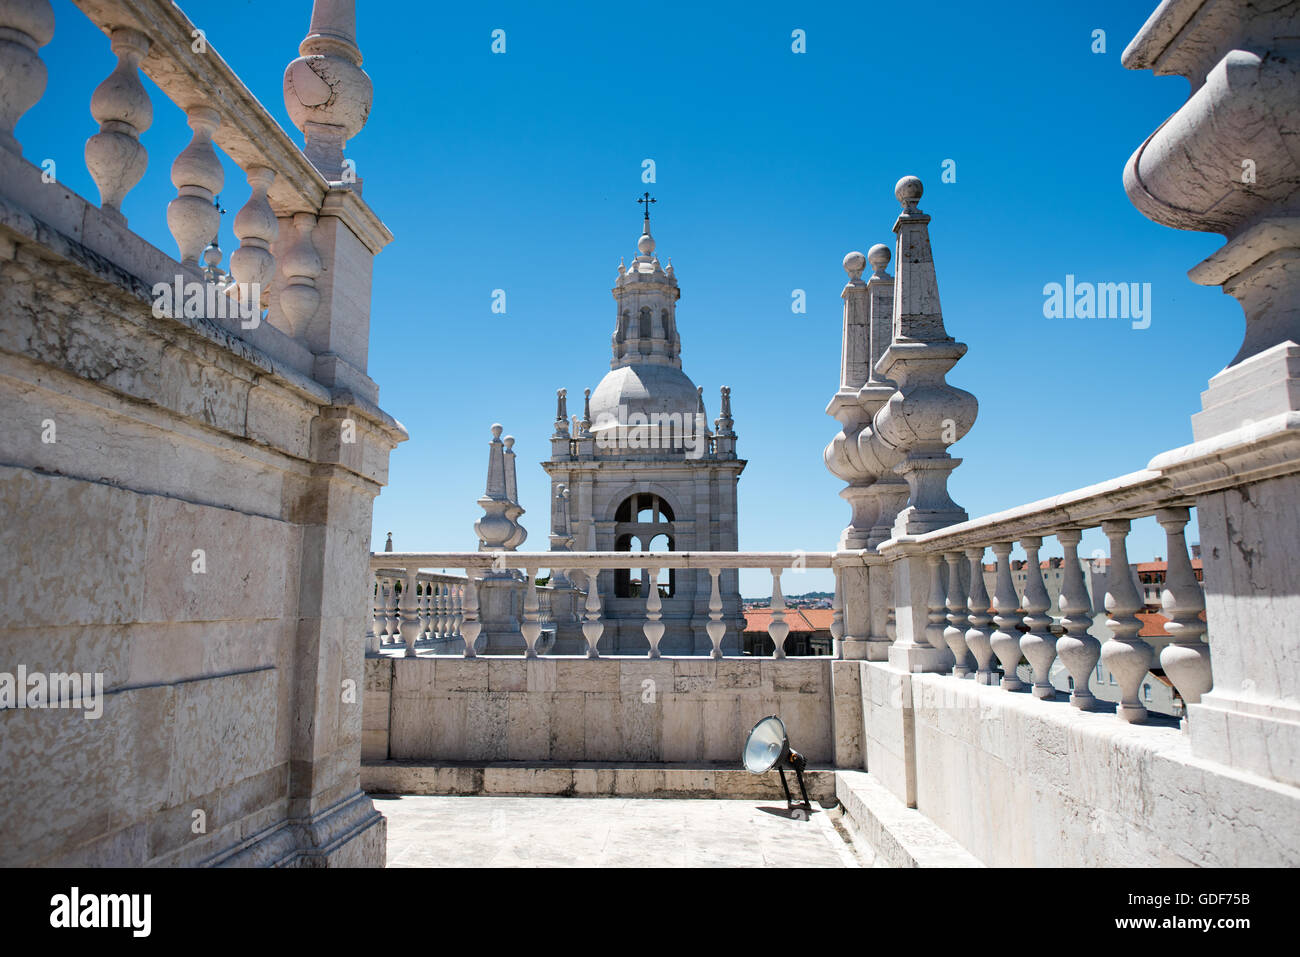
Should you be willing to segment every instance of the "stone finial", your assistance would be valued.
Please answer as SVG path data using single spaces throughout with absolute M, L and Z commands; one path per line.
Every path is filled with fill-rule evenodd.
M 557 390 L 557 407 L 555 423 L 555 434 L 558 436 L 567 436 L 569 433 L 569 425 L 567 409 L 567 389 L 562 388 Z
M 514 436 L 505 436 L 503 440 L 503 454 L 505 465 L 505 472 L 506 498 L 511 502 L 517 504 L 517 492 L 515 462 L 516 457 L 513 448 L 515 441 Z
M 479 540 L 479 551 L 503 551 L 511 549 L 509 543 L 518 538 L 522 528 L 513 520 L 512 513 L 516 515 L 523 512 L 511 500 L 508 494 L 506 447 L 501 437 L 503 426 L 495 423 L 491 428 L 492 438 L 489 445 L 489 463 L 485 493 L 477 502 L 486 514 L 473 525 Z M 513 446 L 513 437 L 509 441 Z
M 491 426 L 492 438 L 490 442 L 488 473 L 485 494 L 490 498 L 501 501 L 507 501 L 506 486 L 504 448 L 501 438 L 503 427 L 498 423 Z
M 883 244 L 875 244 L 868 251 L 867 258 L 873 269 L 873 278 L 888 279 L 887 268 L 892 256 L 889 247 Z
M 369 76 L 361 69 L 362 57 L 356 42 L 355 0 L 315 0 L 308 34 L 299 47 L 300 56 L 287 65 L 283 81 L 284 102 L 291 119 L 305 137 L 304 152 L 326 179 L 334 184 L 343 180 L 344 146 L 365 125 L 373 97 L 373 89 Z
M 703 397 L 703 387 L 697 387 L 697 395 L 698 403 L 697 412 L 702 415 L 705 414 L 705 407 Z
M 514 531 L 504 544 L 505 549 L 513 551 L 527 539 L 527 532 L 517 519 L 526 512 L 518 501 L 516 463 L 516 454 L 513 449 L 515 442 L 514 436 L 505 436 L 502 441 L 505 478 L 505 494 L 507 505 L 505 516 L 514 527 Z
M 384 552 L 391 552 L 394 550 L 393 539 L 393 534 L 390 530 L 387 534 L 387 539 L 384 548 Z
M 895 196 L 903 207 L 903 215 L 922 214 L 917 205 L 923 194 L 923 183 L 918 177 L 910 175 L 902 177 L 897 183 L 895 189 Z
M 581 424 L 582 433 L 585 434 L 589 432 L 592 424 L 590 404 L 591 388 L 584 389 L 584 405 L 583 418 Z
M 715 421 L 715 433 L 721 437 L 729 437 L 734 435 L 733 430 L 734 423 L 732 418 L 730 396 L 731 398 L 731 388 L 723 385 L 720 389 L 720 415 Z
M 843 267 L 849 277 L 850 282 L 855 283 L 860 283 L 862 274 L 865 268 L 867 260 L 860 251 L 851 251 L 843 258 Z

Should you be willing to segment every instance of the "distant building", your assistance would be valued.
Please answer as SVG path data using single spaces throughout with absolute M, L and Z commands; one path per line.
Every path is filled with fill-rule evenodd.
M 832 608 L 800 608 L 792 607 L 785 610 L 785 620 L 790 630 L 784 645 L 786 654 L 790 656 L 826 656 L 832 653 L 831 622 L 834 613 Z M 745 609 L 746 624 L 742 637 L 743 654 L 757 656 L 770 656 L 775 649 L 767 629 L 773 618 L 771 608 Z

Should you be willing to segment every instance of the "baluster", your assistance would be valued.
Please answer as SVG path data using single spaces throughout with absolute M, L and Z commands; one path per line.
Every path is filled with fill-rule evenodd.
M 538 612 L 539 604 L 536 581 L 536 575 L 539 570 L 537 566 L 526 566 L 527 587 L 523 609 L 524 615 L 524 620 L 520 627 L 526 643 L 525 658 L 537 658 L 536 642 L 542 631 Z
M 1009 557 L 1013 547 L 1011 541 L 992 544 L 992 549 L 997 560 L 997 574 L 993 601 L 996 614 L 993 619 L 996 626 L 990 637 L 990 646 L 996 655 L 1004 672 L 1000 683 L 1003 690 L 1020 691 L 1024 686 L 1017 676 L 1017 667 L 1021 658 L 1020 636 L 1017 628 L 1022 617 L 1017 613 L 1018 599 L 1012 578 Z
M 785 619 L 785 612 L 786 606 L 781 589 L 781 577 L 782 569 L 778 567 L 770 570 L 773 578 L 772 593 L 770 607 L 772 617 L 768 627 L 768 632 L 774 644 L 773 659 L 784 659 L 786 655 L 784 647 L 789 631 L 789 626 Z
M 394 577 L 388 579 L 386 618 L 389 644 L 399 644 L 399 630 L 400 620 L 398 612 L 398 605 L 400 598 L 397 588 L 397 581 Z
M 1118 717 L 1131 723 L 1144 722 L 1148 714 L 1139 697 L 1141 684 L 1154 660 L 1153 648 L 1139 637 L 1141 622 L 1134 614 L 1144 606 L 1133 582 L 1126 549 L 1126 539 L 1132 523 L 1128 520 L 1111 520 L 1102 523 L 1102 530 L 1109 540 L 1111 560 L 1107 573 L 1105 607 L 1108 613 L 1107 624 L 1112 636 L 1101 647 L 1101 660 L 1109 671 L 1115 675 L 1121 694 Z
M 220 214 L 214 203 L 214 197 L 221 191 L 224 181 L 224 170 L 212 142 L 212 137 L 220 124 L 220 115 L 210 107 L 196 106 L 187 111 L 187 123 L 194 132 L 191 141 L 172 163 L 171 180 L 179 193 L 167 206 L 167 225 L 177 244 L 182 264 L 197 267 L 201 252 L 217 235 L 220 223 Z
M 943 639 L 944 625 L 946 620 L 945 593 L 941 567 L 942 557 L 940 553 L 926 555 L 930 581 L 930 591 L 927 601 L 927 624 L 924 630 L 924 639 L 929 646 L 940 651 L 947 647 Z
M 441 582 L 436 593 L 439 606 L 438 620 L 440 637 L 447 638 L 452 636 L 454 616 L 453 601 L 453 586 L 447 582 Z
M 247 180 L 252 190 L 249 199 L 237 214 L 233 223 L 234 234 L 240 241 L 240 246 L 231 254 L 230 273 L 239 284 L 239 300 L 249 317 L 260 313 L 262 302 L 275 276 L 275 260 L 271 247 L 278 237 L 279 228 L 278 221 L 268 201 L 267 191 L 275 179 L 275 171 L 263 166 L 250 166 L 246 171 Z
M 604 626 L 601 620 L 601 607 L 597 584 L 598 577 L 600 573 L 600 569 L 585 569 L 588 585 L 586 599 L 584 607 L 586 620 L 582 624 L 582 630 L 588 645 L 587 657 L 592 659 L 600 657 L 597 646 L 603 631 Z
M 650 644 L 649 658 L 656 659 L 661 657 L 658 645 L 665 631 L 665 625 L 660 621 L 662 603 L 659 595 L 658 582 L 659 567 L 651 567 L 646 570 L 648 578 L 648 592 L 646 606 L 646 621 L 643 627 L 643 631 Z
M 464 594 L 464 584 L 457 584 L 452 586 L 452 621 L 448 637 L 454 639 L 462 636 L 462 624 L 464 620 L 463 600 Z
M 1073 688 L 1070 699 L 1071 705 L 1082 710 L 1092 710 L 1096 705 L 1096 699 L 1089 689 L 1089 683 L 1100 655 L 1100 642 L 1087 631 L 1092 626 L 1091 608 L 1077 549 L 1082 536 L 1082 529 L 1068 528 L 1056 531 L 1056 537 L 1062 544 L 1064 550 L 1062 585 L 1060 596 L 1061 624 L 1066 632 L 1056 642 L 1057 653 L 1073 680 Z
M 20 145 L 12 134 L 19 119 L 39 101 L 46 88 L 47 70 L 38 53 L 39 48 L 49 43 L 54 35 L 55 19 L 49 0 L 28 0 L 28 2 L 0 4 L 0 67 L 0 147 L 21 155 Z
M 1025 611 L 1023 623 L 1030 630 L 1020 638 L 1020 650 L 1032 666 L 1034 674 L 1033 695 L 1041 699 L 1055 699 L 1055 690 L 1050 681 L 1050 669 L 1056 658 L 1056 640 L 1049 630 L 1053 620 L 1047 613 L 1052 604 L 1042 577 L 1039 553 L 1043 538 L 1032 536 L 1020 539 L 1027 556 L 1027 580 L 1022 606 Z
M 991 685 L 996 681 L 990 666 L 993 658 L 993 653 L 988 627 L 992 619 L 988 612 L 990 601 L 984 581 L 983 566 L 984 547 L 966 549 L 970 570 L 970 592 L 968 601 L 969 609 L 968 619 L 970 626 L 965 634 L 966 643 L 976 660 L 977 670 L 974 678 L 978 684 Z
M 439 585 L 436 581 L 424 580 L 423 585 L 423 605 L 422 612 L 423 622 L 422 637 L 431 642 L 439 636 L 437 625 L 437 596 Z
M 443 585 L 440 581 L 429 582 L 428 589 L 428 611 L 430 640 L 437 640 L 445 637 L 444 613 L 443 608 Z
M 138 63 L 148 52 L 151 42 L 142 32 L 119 26 L 111 31 L 111 49 L 118 58 L 116 67 L 92 94 L 90 110 L 101 130 L 89 138 L 85 147 L 85 160 L 89 172 L 100 192 L 102 209 L 121 218 L 120 206 L 125 196 L 141 179 L 147 167 L 147 152 L 138 139 L 152 124 L 152 103 L 138 75 Z
M 833 656 L 837 659 L 843 659 L 845 654 L 843 641 L 844 633 L 844 623 L 842 585 L 842 569 L 836 565 L 832 569 L 834 580 L 834 590 L 832 606 L 833 611 L 830 629 L 833 642 Z
M 1186 704 L 1196 704 L 1212 686 L 1212 667 L 1210 647 L 1203 641 L 1208 625 L 1199 617 L 1205 606 L 1204 594 L 1188 556 L 1184 529 L 1191 515 L 1188 507 L 1163 508 L 1156 512 L 1156 519 L 1166 531 L 1169 558 L 1165 586 L 1162 592 L 1162 611 L 1170 620 L 1164 628 L 1175 640 L 1160 651 L 1160 664 Z
M 378 587 L 378 596 L 375 610 L 377 631 L 379 635 L 381 649 L 389 643 L 389 624 L 388 619 L 389 595 L 387 583 L 387 579 L 380 577 Z
M 478 618 L 479 607 L 476 582 L 473 577 L 473 569 L 466 569 L 467 579 L 464 589 L 464 619 L 460 629 L 464 640 L 464 657 L 469 658 L 477 657 L 474 645 L 481 632 L 482 625 Z
M 897 633 L 896 606 L 892 605 L 889 608 L 886 616 L 885 629 L 886 636 L 890 645 L 896 641 Z
M 399 635 L 406 647 L 405 657 L 416 657 L 415 647 L 420 633 L 420 617 L 417 601 L 416 575 L 418 570 L 412 568 L 406 570 L 402 583 L 399 605 Z
M 377 576 L 377 589 L 376 602 L 374 610 L 376 632 L 379 638 L 379 644 L 382 649 L 388 642 L 388 602 L 387 579 Z
M 365 639 L 365 654 L 370 655 L 378 654 L 380 643 L 376 610 L 376 604 L 378 600 L 378 581 L 372 577 L 372 595 L 370 612 L 367 616 L 367 629 Z
M 712 580 L 711 593 L 709 603 L 709 616 L 710 620 L 706 626 L 706 630 L 711 640 L 713 647 L 711 656 L 715 659 L 723 658 L 722 645 L 726 629 L 725 624 L 721 621 L 723 608 L 720 592 L 719 583 L 721 568 L 711 567 L 709 571 Z
M 324 268 L 311 238 L 317 221 L 316 216 L 308 212 L 297 212 L 293 217 L 296 239 L 283 256 L 281 272 L 284 281 L 279 290 L 280 313 L 291 336 L 299 336 L 304 332 L 319 306 L 320 294 L 315 281 Z
M 961 585 L 961 570 L 966 560 L 962 551 L 947 552 L 944 557 L 948 567 L 948 587 L 945 606 L 947 610 L 946 618 L 948 625 L 943 631 L 943 640 L 954 656 L 953 676 L 960 678 L 969 677 L 972 673 L 969 666 L 970 654 L 965 639 L 966 626 L 968 621 L 967 600 Z

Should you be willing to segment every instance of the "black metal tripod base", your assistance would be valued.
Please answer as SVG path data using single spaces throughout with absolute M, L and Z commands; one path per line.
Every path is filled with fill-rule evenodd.
M 812 812 L 811 805 L 808 798 L 802 772 L 802 762 L 797 762 L 794 767 L 802 798 L 802 802 L 797 809 L 792 799 L 783 768 L 777 767 L 787 803 L 787 809 L 792 817 L 796 817 L 796 810 L 802 811 L 800 819 L 807 820 Z

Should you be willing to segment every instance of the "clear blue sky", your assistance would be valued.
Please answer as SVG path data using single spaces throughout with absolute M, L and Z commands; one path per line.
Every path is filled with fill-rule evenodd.
M 672 258 L 683 288 L 678 315 L 685 370 L 704 389 L 710 421 L 717 413 L 717 387 L 731 385 L 740 454 L 750 461 L 740 483 L 740 548 L 747 550 L 832 549 L 849 513 L 820 455 L 838 426 L 823 411 L 838 381 L 843 254 L 893 240 L 894 182 L 905 173 L 923 178 L 947 330 L 970 348 L 948 379 L 979 397 L 979 420 L 953 453 L 963 458 L 950 490 L 973 517 L 1140 469 L 1158 452 L 1186 443 L 1201 389 L 1236 351 L 1244 322 L 1234 300 L 1188 281 L 1185 272 L 1221 244 L 1219 236 L 1177 232 L 1145 220 L 1126 200 L 1120 179 L 1127 156 L 1187 97 L 1186 81 L 1123 70 L 1119 55 L 1155 3 L 918 3 L 868 6 L 860 19 L 835 5 L 359 2 L 359 40 L 376 93 L 369 124 L 349 146 L 370 203 L 397 237 L 375 262 L 369 374 L 380 384 L 380 404 L 409 428 L 375 509 L 374 548 L 393 529 L 399 550 L 471 550 L 492 422 L 516 436 L 529 549 L 547 548 L 549 481 L 536 463 L 548 454 L 556 387 L 579 396 L 607 371 L 615 308 L 610 293 L 620 256 L 632 257 L 641 222 L 635 198 L 648 187 L 658 199 L 654 221 L 659 255 Z M 90 93 L 114 64 L 106 42 L 68 0 L 55 0 L 57 36 L 43 51 L 51 86 L 16 131 L 29 159 L 56 158 L 61 181 L 93 200 L 98 195 L 83 165 Z M 182 2 L 183 8 L 297 141 L 282 102 L 281 77 L 309 23 L 309 2 Z M 151 168 L 123 207 L 133 228 L 174 255 L 165 220 L 170 163 L 189 139 L 182 114 L 146 80 L 154 96 L 155 124 L 144 136 Z M 1080 280 L 1152 283 L 1152 325 L 1141 331 L 1120 320 L 1044 319 L 1042 287 L 1070 273 Z M 231 220 L 248 193 L 241 173 L 228 161 L 222 248 L 235 249 Z M 1163 532 L 1150 519 L 1135 526 L 1131 559 L 1165 554 Z M 507 315 L 490 312 L 493 289 L 507 290 Z M 791 313 L 791 291 L 807 290 L 807 314 Z M 657 183 L 641 184 L 642 159 L 656 160 Z M 491 54 L 491 31 L 506 30 L 507 53 Z M 807 53 L 791 53 L 791 30 L 806 30 Z M 956 160 L 957 182 L 940 183 L 943 160 Z M 1091 53 L 1093 29 L 1106 30 L 1106 53 Z M 814 572 L 787 593 L 825 585 Z M 1105 544 L 1095 530 L 1084 541 L 1084 555 Z M 753 577 L 744 592 L 766 595 L 768 583 Z

